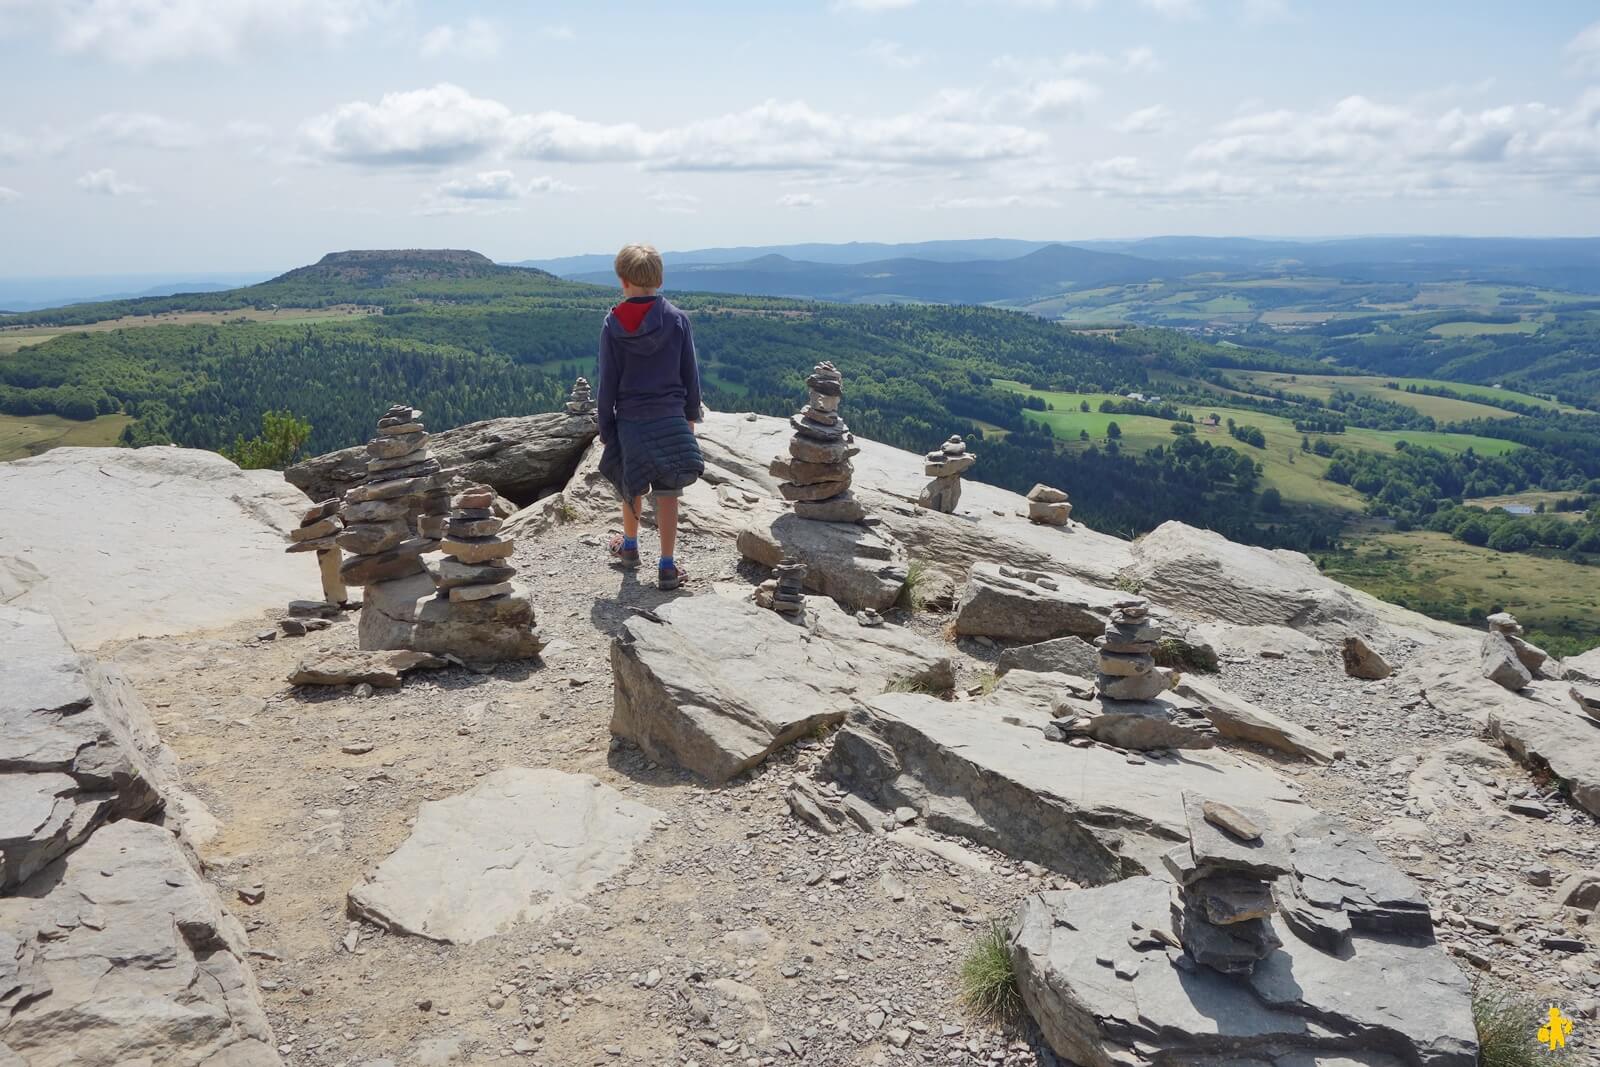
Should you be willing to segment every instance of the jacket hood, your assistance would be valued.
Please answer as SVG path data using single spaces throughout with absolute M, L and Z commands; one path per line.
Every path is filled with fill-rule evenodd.
M 671 332 L 665 328 L 667 322 L 665 313 L 666 301 L 659 296 L 648 301 L 623 301 L 613 308 L 605 320 L 605 330 L 618 346 L 636 354 L 648 354 L 661 348 L 667 341 Z

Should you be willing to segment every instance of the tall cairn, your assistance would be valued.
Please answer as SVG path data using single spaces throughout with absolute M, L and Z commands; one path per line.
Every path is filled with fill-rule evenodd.
M 817 364 L 806 380 L 809 400 L 804 408 L 790 419 L 794 432 L 789 443 L 789 458 L 774 460 L 771 473 L 785 480 L 778 487 L 785 499 L 793 503 L 796 516 L 824 522 L 855 523 L 865 518 L 865 510 L 850 490 L 853 472 L 854 439 L 838 413 L 842 397 L 842 375 L 830 361 Z
M 291 553 L 316 552 L 320 571 L 324 602 L 334 605 L 345 605 L 348 601 L 347 586 L 340 572 L 342 557 L 337 538 L 344 528 L 339 514 L 340 502 L 336 497 L 316 503 L 302 515 L 300 526 L 290 534 L 290 544 L 286 550 Z
M 1099 650 L 1097 688 L 1102 698 L 1109 700 L 1143 701 L 1153 699 L 1168 688 L 1168 676 L 1156 666 L 1153 654 L 1163 634 L 1161 630 L 1148 616 L 1148 602 L 1141 597 L 1118 601 L 1113 607 L 1110 620 L 1095 644 Z
M 441 547 L 445 555 L 433 573 L 440 597 L 456 602 L 483 600 L 512 593 L 515 570 L 509 561 L 515 544 L 497 535 L 504 521 L 494 514 L 492 507 L 496 494 L 490 485 L 474 485 L 455 498 Z
M 368 443 L 368 480 L 347 491 L 341 515 L 345 525 L 336 542 L 353 556 L 340 567 L 340 577 L 348 584 L 366 586 L 423 573 L 426 568 L 420 556 L 437 548 L 443 522 L 437 516 L 448 503 L 447 476 L 428 448 L 429 437 L 422 422 L 422 413 L 408 405 L 394 404 L 378 422 L 376 435 Z M 420 512 L 417 534 L 412 533 L 410 520 Z
M 919 495 L 919 504 L 923 507 L 945 513 L 954 513 L 961 495 L 961 475 L 975 464 L 977 456 L 969 451 L 961 435 L 952 435 L 940 448 L 925 454 L 924 474 L 932 479 Z
M 597 404 L 593 397 L 590 383 L 585 377 L 579 376 L 575 381 L 565 406 L 565 411 L 570 416 L 597 419 Z
M 1288 846 L 1282 837 L 1271 829 L 1262 813 L 1215 802 L 1190 791 L 1182 796 L 1189 841 L 1166 854 L 1162 861 L 1177 882 L 1172 893 L 1171 910 L 1176 936 L 1186 953 L 1196 962 L 1224 974 L 1245 975 L 1281 944 L 1269 919 L 1275 909 L 1271 883 L 1292 870 Z

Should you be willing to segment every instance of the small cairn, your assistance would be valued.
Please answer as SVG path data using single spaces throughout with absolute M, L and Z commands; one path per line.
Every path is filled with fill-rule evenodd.
M 1185 792 L 1183 799 L 1189 842 L 1164 855 L 1164 863 L 1176 880 L 1171 909 L 1177 938 L 1188 956 L 1198 963 L 1228 975 L 1245 975 L 1282 943 L 1274 933 L 1269 917 L 1275 909 L 1271 883 L 1292 870 L 1287 842 L 1270 828 L 1265 816 Z
M 925 454 L 924 474 L 932 479 L 919 495 L 919 504 L 923 507 L 945 513 L 954 513 L 961 495 L 961 475 L 975 464 L 977 456 L 968 452 L 965 442 L 960 435 L 952 435 L 940 448 Z
M 446 553 L 433 573 L 439 597 L 453 602 L 478 601 L 508 595 L 514 591 L 512 580 L 516 572 L 508 561 L 515 543 L 498 536 L 504 521 L 494 514 L 495 491 L 490 485 L 472 485 L 455 498 L 440 547 Z
M 806 565 L 790 557 L 784 557 L 773 569 L 773 577 L 762 584 L 756 595 L 758 604 L 784 614 L 798 614 L 803 611 L 805 600 L 803 584 L 807 569 Z
M 353 556 L 341 565 L 340 574 L 345 583 L 366 586 L 420 574 L 426 569 L 420 557 L 436 548 L 442 524 L 440 514 L 448 504 L 447 476 L 428 448 L 429 437 L 422 422 L 422 413 L 406 404 L 393 405 L 378 422 L 376 435 L 368 443 L 368 479 L 347 491 L 341 515 L 345 525 L 336 542 Z M 414 536 L 409 521 L 421 511 Z
M 575 381 L 565 407 L 565 411 L 569 416 L 578 417 L 596 418 L 597 404 L 593 397 L 590 384 L 585 377 L 579 376 Z
M 1029 506 L 1029 520 L 1037 524 L 1064 526 L 1069 525 L 1071 509 L 1068 496 L 1064 491 L 1041 484 L 1036 484 L 1027 495 Z
M 324 602 L 331 605 L 345 605 L 348 601 L 348 590 L 340 571 L 342 556 L 337 540 L 344 527 L 339 514 L 340 502 L 336 497 L 316 504 L 303 513 L 299 528 L 291 532 L 287 552 L 316 552 L 320 570 Z
M 1519 691 L 1531 683 L 1548 657 L 1543 651 L 1523 640 L 1521 626 L 1511 613 L 1499 612 L 1487 617 L 1488 630 L 1481 647 L 1481 666 L 1483 676 L 1513 692 Z
M 842 397 L 842 375 L 831 362 L 818 363 L 806 380 L 809 392 L 807 405 L 790 420 L 795 432 L 789 442 L 789 459 L 775 459 L 770 471 L 783 480 L 779 488 L 785 499 L 793 503 L 796 516 L 819 521 L 853 523 L 865 518 L 865 510 L 850 490 L 854 470 L 849 458 L 855 454 L 854 439 L 838 412 Z
M 1101 697 L 1108 700 L 1144 701 L 1153 699 L 1168 688 L 1168 676 L 1156 667 L 1153 654 L 1163 632 L 1148 616 L 1148 602 L 1142 598 L 1132 598 L 1116 602 L 1102 636 L 1094 641 L 1099 650 L 1097 684 Z

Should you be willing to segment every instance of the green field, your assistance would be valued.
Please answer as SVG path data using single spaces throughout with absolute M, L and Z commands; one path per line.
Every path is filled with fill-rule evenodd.
M 75 421 L 52 415 L 14 416 L 0 414 L 0 462 L 37 455 L 54 447 L 77 446 L 96 447 L 115 446 L 123 429 L 134 420 L 126 415 L 103 415 L 91 421 Z
M 1380 597 L 1439 618 L 1468 624 L 1495 610 L 1510 610 L 1530 632 L 1530 637 L 1556 655 L 1568 655 L 1600 644 L 1600 622 L 1592 609 L 1600 600 L 1600 566 L 1581 565 L 1558 558 L 1522 553 L 1501 553 L 1459 542 L 1440 532 L 1379 533 L 1361 541 L 1354 550 L 1320 557 L 1329 576 Z
M 1462 321 L 1442 323 L 1431 328 L 1429 332 L 1441 337 L 1452 337 L 1507 334 L 1514 333 L 1532 333 L 1538 330 L 1540 323 L 1525 319 L 1510 323 L 1491 323 Z
M 1441 421 L 1515 417 L 1515 413 L 1491 405 L 1406 391 L 1407 386 L 1446 388 L 1460 396 L 1510 400 L 1547 409 L 1571 412 L 1577 409 L 1530 394 L 1487 386 L 1420 378 L 1292 374 L 1270 371 L 1230 371 L 1229 376 L 1236 382 L 1256 389 L 1267 388 L 1310 397 L 1326 402 L 1336 391 L 1342 390 L 1407 405 Z M 1399 389 L 1386 388 L 1392 381 Z
M 1323 479 L 1331 460 L 1300 450 L 1302 435 L 1289 419 L 1241 408 L 1179 404 L 1179 409 L 1195 416 L 1197 439 L 1241 451 L 1261 464 L 1263 485 L 1275 487 L 1287 502 L 1338 508 L 1358 512 L 1364 509 L 1363 499 L 1355 490 Z M 1097 409 L 1102 400 L 1120 398 L 1108 393 L 1070 393 L 1033 390 L 1017 382 L 997 380 L 995 385 L 1043 398 L 1054 410 L 1024 412 L 1028 418 L 1048 426 L 1067 449 L 1085 448 L 1092 444 L 1104 445 L 1107 426 L 1115 420 L 1122 432 L 1120 447 L 1137 453 L 1175 441 L 1170 421 L 1152 416 L 1106 414 Z M 1308 435 L 1313 441 L 1324 436 L 1336 445 L 1387 452 L 1400 440 L 1453 453 L 1472 448 L 1483 454 L 1499 455 L 1518 447 L 1512 442 L 1477 436 L 1418 431 L 1383 431 L 1353 428 L 1341 435 Z M 1227 433 L 1226 420 L 1231 417 L 1239 424 L 1260 427 L 1268 443 L 1262 450 L 1242 443 Z M 1223 424 L 1212 428 L 1201 423 L 1214 411 Z M 1090 435 L 1087 443 L 1079 438 L 1084 430 Z M 1079 406 L 1086 401 L 1091 410 L 1085 413 Z
M 14 353 L 24 347 L 41 344 L 61 334 L 173 325 L 214 325 L 245 320 L 281 324 L 294 324 L 363 316 L 370 312 L 362 305 L 342 304 L 323 308 L 280 308 L 274 311 L 247 308 L 224 311 L 168 312 L 151 315 L 130 316 L 70 327 L 0 327 L 0 356 Z

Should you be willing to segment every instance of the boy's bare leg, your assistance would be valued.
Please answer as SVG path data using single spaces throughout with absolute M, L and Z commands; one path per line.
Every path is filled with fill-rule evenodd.
M 662 495 L 656 497 L 656 518 L 661 547 L 661 556 L 669 558 L 674 557 L 679 511 L 679 497 Z
M 623 535 L 627 538 L 636 540 L 638 535 L 639 517 L 641 513 L 643 500 L 642 496 L 634 498 L 630 505 L 625 502 L 622 507 L 622 519 Z

